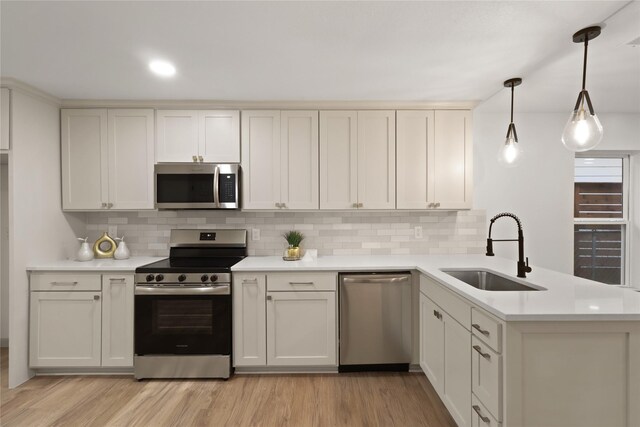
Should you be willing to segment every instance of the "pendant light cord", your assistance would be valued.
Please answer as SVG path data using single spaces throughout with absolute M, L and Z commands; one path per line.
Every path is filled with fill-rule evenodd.
M 511 109 L 510 122 L 513 123 L 513 119 L 514 101 L 514 84 L 512 81 L 511 86 Z
M 588 33 L 585 37 L 584 52 L 583 69 L 582 90 L 583 91 L 585 90 L 586 86 L 586 79 L 587 59 L 588 39 Z

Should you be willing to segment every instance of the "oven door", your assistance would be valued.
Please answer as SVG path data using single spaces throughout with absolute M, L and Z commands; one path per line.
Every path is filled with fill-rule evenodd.
M 201 293 L 195 289 L 174 290 L 163 288 L 154 289 L 136 287 L 135 310 L 134 343 L 136 355 L 201 355 L 205 354 L 222 355 L 231 355 L 232 311 L 231 295 Z M 209 289 L 215 292 L 229 291 L 228 285 Z M 178 291 L 184 291 L 181 295 Z M 211 292 L 205 289 L 204 292 Z

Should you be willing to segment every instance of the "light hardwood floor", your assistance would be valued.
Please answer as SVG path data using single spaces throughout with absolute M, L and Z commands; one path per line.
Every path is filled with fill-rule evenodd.
M 456 426 L 424 375 L 407 373 L 326 374 L 308 375 L 237 375 L 228 380 L 156 380 L 137 382 L 132 377 L 118 376 L 46 376 L 33 378 L 16 389 L 7 390 L 7 349 L 3 348 L 1 354 L 0 425 L 5 426 L 203 426 L 425 426 L 433 427 Z

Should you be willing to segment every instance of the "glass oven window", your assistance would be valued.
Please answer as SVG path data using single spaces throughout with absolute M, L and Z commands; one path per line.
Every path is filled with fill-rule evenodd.
M 209 203 L 213 202 L 213 174 L 157 174 L 157 203 Z
M 152 328 L 153 335 L 171 335 L 178 334 L 201 335 L 209 335 L 213 333 L 213 307 L 210 301 L 166 299 L 153 301 Z

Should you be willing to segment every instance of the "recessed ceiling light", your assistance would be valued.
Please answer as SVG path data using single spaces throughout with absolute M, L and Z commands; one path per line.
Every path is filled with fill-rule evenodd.
M 176 74 L 176 69 L 174 65 L 167 61 L 161 60 L 154 60 L 149 63 L 149 69 L 157 75 L 164 77 L 170 77 Z

